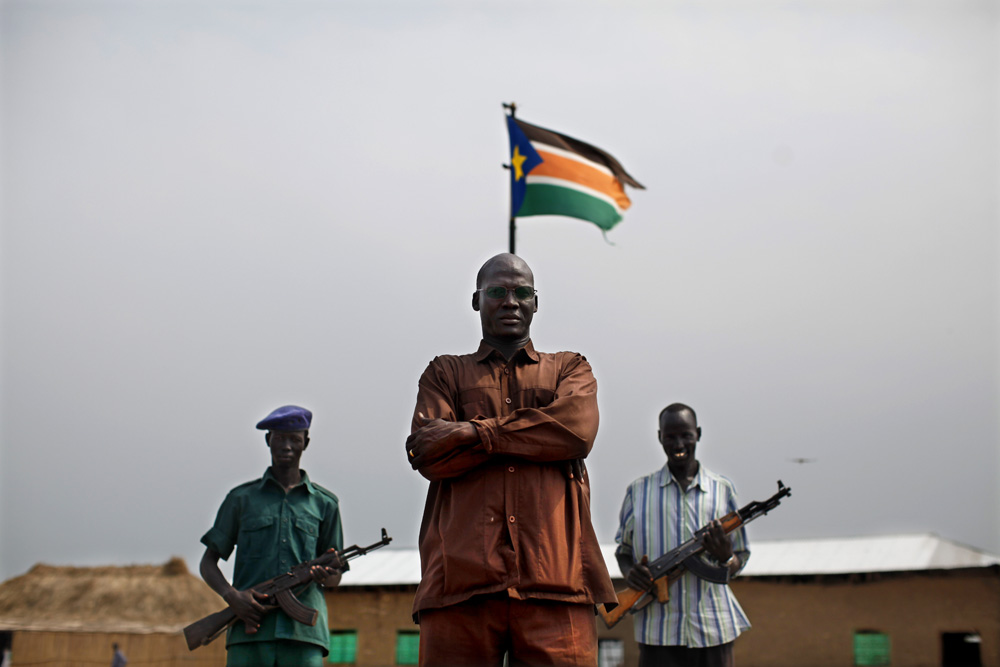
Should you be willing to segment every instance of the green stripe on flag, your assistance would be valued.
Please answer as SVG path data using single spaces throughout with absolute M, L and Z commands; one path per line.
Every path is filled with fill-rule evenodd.
M 516 214 L 516 218 L 539 215 L 555 215 L 568 216 L 583 219 L 594 223 L 604 230 L 609 230 L 623 218 L 611 204 L 603 200 L 573 189 L 548 184 L 528 183 L 522 205 Z

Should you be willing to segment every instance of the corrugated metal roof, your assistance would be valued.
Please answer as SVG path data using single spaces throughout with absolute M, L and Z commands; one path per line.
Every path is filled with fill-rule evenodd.
M 796 540 L 759 541 L 751 544 L 751 558 L 743 576 L 847 574 L 852 573 L 891 572 L 979 567 L 1000 564 L 1000 558 L 938 537 L 932 534 Z
M 419 553 L 416 548 L 394 548 L 390 546 L 367 554 L 363 557 L 353 560 L 349 571 L 343 574 L 341 586 L 394 585 L 418 584 L 420 579 L 420 564 Z
M 752 557 L 741 576 L 817 575 L 950 569 L 1000 565 L 999 557 L 929 534 L 793 540 L 756 540 L 751 543 Z M 350 571 L 344 574 L 342 586 L 416 585 L 420 578 L 419 554 L 416 548 L 395 549 L 390 547 L 373 552 L 352 562 Z M 603 544 L 601 550 L 610 572 L 614 578 L 619 575 L 614 544 Z

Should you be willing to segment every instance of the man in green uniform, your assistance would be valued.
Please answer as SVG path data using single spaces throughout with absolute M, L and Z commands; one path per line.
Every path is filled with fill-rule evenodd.
M 304 604 L 319 611 L 318 623 L 311 627 L 295 621 L 280 609 L 266 609 L 267 598 L 246 589 L 288 571 L 295 564 L 315 558 L 330 548 L 342 550 L 342 529 L 337 496 L 312 481 L 298 463 L 308 444 L 312 412 L 297 406 L 285 406 L 277 409 L 257 424 L 257 428 L 266 431 L 265 440 L 271 452 L 271 465 L 261 478 L 241 485 L 230 491 L 219 510 L 214 526 L 200 539 L 206 547 L 200 566 L 202 577 L 230 606 L 239 619 L 230 629 L 227 636 L 227 667 L 321 667 L 329 650 L 327 612 L 322 587 L 337 586 L 341 573 L 331 568 L 313 567 L 313 583 L 296 595 Z M 236 547 L 236 557 L 232 586 L 218 567 L 219 558 L 227 560 Z

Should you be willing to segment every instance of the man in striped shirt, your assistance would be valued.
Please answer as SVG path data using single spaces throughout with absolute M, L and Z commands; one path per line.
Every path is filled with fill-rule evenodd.
M 702 434 L 694 409 L 676 402 L 660 412 L 658 437 L 668 460 L 664 467 L 633 482 L 627 490 L 620 514 L 616 556 L 627 585 L 636 590 L 650 590 L 654 584 L 646 563 L 659 557 L 693 537 L 695 531 L 706 525 L 711 526 L 704 539 L 707 555 L 733 576 L 743 568 L 750 554 L 743 526 L 728 536 L 717 519 L 738 509 L 736 491 L 731 481 L 710 471 L 695 459 L 695 450 Z M 702 667 L 733 667 L 733 640 L 751 625 L 727 584 L 713 583 L 686 572 L 669 586 L 669 601 L 663 605 L 654 601 L 634 616 L 635 637 L 640 649 L 639 666 Z

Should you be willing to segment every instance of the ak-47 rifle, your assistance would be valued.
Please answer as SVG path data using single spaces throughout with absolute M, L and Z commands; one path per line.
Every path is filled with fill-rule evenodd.
M 617 593 L 618 605 L 609 611 L 602 604 L 597 608 L 608 629 L 613 627 L 628 613 L 634 613 L 652 602 L 654 589 L 658 602 L 665 603 L 669 600 L 668 585 L 688 570 L 704 579 L 718 583 L 728 583 L 728 568 L 711 566 L 699 557 L 705 549 L 703 542 L 708 525 L 697 530 L 692 538 L 648 564 L 653 580 L 653 586 L 648 592 L 628 588 Z M 779 506 L 782 497 L 790 496 L 790 489 L 779 480 L 777 493 L 763 502 L 755 501 L 719 519 L 726 534 Z
M 329 567 L 342 572 L 346 567 L 347 561 L 389 544 L 393 538 L 388 536 L 386 530 L 382 528 L 380 541 L 368 546 L 362 547 L 355 545 L 349 547 L 338 553 L 332 548 L 314 559 L 300 563 L 292 567 L 288 572 L 253 586 L 252 590 L 269 596 L 266 606 L 269 610 L 279 607 L 296 621 L 312 626 L 316 624 L 318 611 L 307 606 L 300 602 L 293 591 L 312 582 L 311 568 L 315 566 Z M 183 632 L 190 650 L 209 644 L 238 619 L 231 607 L 202 618 L 184 628 Z

